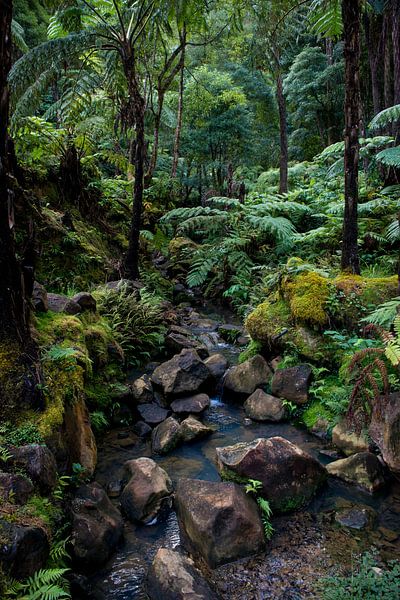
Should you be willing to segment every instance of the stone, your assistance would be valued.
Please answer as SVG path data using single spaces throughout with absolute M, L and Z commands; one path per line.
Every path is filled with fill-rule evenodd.
M 260 438 L 248 443 L 239 443 L 231 446 L 216 448 L 217 460 L 217 468 L 224 479 L 240 480 L 246 482 L 250 479 L 258 480 L 262 482 L 261 495 L 267 499 L 274 511 L 287 512 L 298 508 L 308 502 L 327 477 L 327 472 L 324 466 L 303 450 L 286 439 L 277 436 L 268 439 Z
M 273 376 L 271 385 L 272 393 L 273 395 L 287 400 L 293 402 L 298 405 L 302 405 L 308 403 L 308 392 L 312 377 L 312 371 L 310 365 L 300 365 L 298 366 L 276 370 Z
M 97 306 L 95 298 L 88 292 L 79 292 L 72 297 L 71 300 L 79 305 L 81 310 L 84 311 L 96 312 Z
M 172 450 L 180 443 L 181 439 L 180 425 L 178 421 L 172 417 L 169 417 L 153 430 L 151 442 L 152 452 L 156 454 L 165 454 Z
M 134 381 L 131 386 L 131 391 L 136 402 L 140 404 L 147 404 L 152 402 L 154 396 L 153 387 L 149 376 L 145 374 L 139 378 Z
M 358 530 L 365 529 L 374 519 L 374 517 L 372 509 L 365 508 L 359 507 L 354 507 L 346 509 L 346 508 L 336 512 L 335 517 L 335 521 L 341 525 L 349 528 Z
M 178 333 L 171 333 L 166 337 L 165 342 L 166 347 L 170 352 L 170 354 L 175 354 L 180 352 L 184 349 L 192 349 L 196 350 L 200 358 L 203 359 L 207 358 L 209 354 L 207 347 L 198 342 L 196 339 L 188 337 Z
M 234 483 L 214 482 L 189 479 L 182 479 L 178 482 L 175 498 L 175 504 L 181 536 L 181 542 L 184 548 L 205 560 L 208 564 L 212 568 L 243 557 L 258 553 L 264 546 L 264 538 L 263 527 L 256 503 L 241 487 Z
M 258 389 L 244 402 L 244 409 L 247 416 L 256 421 L 271 421 L 275 422 L 283 420 L 287 416 L 287 412 L 283 404 L 282 400 L 264 392 L 263 390 Z
M 223 324 L 218 327 L 218 334 L 226 341 L 231 343 L 235 343 L 238 338 L 242 335 L 244 331 L 243 327 L 237 325 L 227 324 Z
M 134 433 L 135 433 L 141 438 L 146 438 L 150 436 L 152 432 L 152 427 L 143 421 L 139 421 L 134 425 L 133 429 Z
M 172 494 L 172 482 L 165 470 L 160 467 L 150 458 L 143 457 L 137 459 L 131 460 L 125 463 L 125 471 L 130 478 L 121 495 L 121 506 L 124 513 L 131 521 L 146 523 L 150 522 L 158 515 L 164 500 Z
M 25 579 L 32 576 L 38 570 L 44 567 L 49 556 L 50 547 L 48 537 L 44 528 L 39 526 L 34 525 L 30 526 L 11 523 L 1 520 L 0 523 L 0 563 L 11 576 L 18 579 Z
M 85 475 L 89 478 L 93 476 L 97 462 L 97 448 L 96 441 L 91 426 L 89 413 L 85 402 L 83 398 L 77 398 L 72 402 L 66 404 L 64 415 L 64 422 L 65 436 L 68 444 L 70 459 L 71 463 L 79 463 L 85 470 Z
M 0 503 L 3 501 L 8 501 L 17 504 L 25 504 L 33 491 L 34 487 L 31 481 L 23 475 L 19 474 L 6 473 L 0 472 Z
M 357 485 L 372 493 L 382 488 L 385 484 L 384 470 L 380 461 L 375 455 L 369 452 L 361 452 L 353 455 L 347 458 L 342 459 L 329 463 L 326 468 L 329 474 L 337 477 L 349 483 Z
M 127 279 L 122 279 L 118 280 L 112 281 L 105 283 L 105 287 L 110 290 L 121 291 L 119 290 L 126 289 L 130 293 L 135 295 L 138 299 L 140 296 L 140 291 L 144 286 L 140 281 Z
M 388 399 L 380 403 L 383 407 L 380 415 L 377 410 L 374 410 L 369 430 L 370 435 L 372 439 L 378 447 L 382 455 L 383 459 L 391 471 L 396 474 L 400 474 L 400 393 L 394 393 L 389 395 Z
M 120 540 L 123 529 L 123 521 L 121 515 L 111 502 L 105 491 L 97 482 L 79 487 L 72 503 L 72 528 L 71 537 L 74 555 L 81 567 L 97 567 L 107 560 Z
M 193 396 L 176 400 L 171 403 L 171 408 L 174 413 L 179 414 L 198 414 L 202 413 L 205 409 L 209 407 L 210 403 L 210 399 L 208 395 L 204 394 L 198 394 Z
M 48 304 L 48 310 L 52 312 L 59 313 L 65 313 L 71 315 L 75 315 L 81 312 L 81 307 L 75 302 L 71 299 L 66 296 L 57 294 L 51 293 L 47 294 Z
M 272 376 L 272 372 L 264 358 L 260 355 L 256 355 L 239 365 L 230 368 L 226 373 L 223 384 L 224 388 L 224 394 L 231 393 L 242 397 L 251 395 L 256 389 L 265 385 L 269 382 Z
M 47 493 L 51 491 L 56 487 L 58 480 L 57 467 L 55 459 L 51 451 L 46 446 L 37 444 L 31 444 L 22 446 L 10 448 L 11 459 L 7 462 L 15 468 L 23 470 L 32 481 L 43 493 Z
M 195 441 L 202 438 L 212 434 L 215 431 L 213 427 L 208 426 L 202 423 L 198 420 L 192 416 L 190 416 L 181 422 L 180 431 L 181 438 L 183 442 L 188 442 Z
M 363 435 L 359 435 L 355 432 L 351 431 L 345 421 L 340 421 L 332 430 L 332 443 L 338 448 L 347 456 L 361 452 L 367 452 L 369 449 L 369 445 Z
M 204 360 L 205 365 L 206 365 L 214 379 L 218 381 L 222 378 L 229 366 L 228 360 L 226 359 L 224 355 L 218 353 L 212 355 L 208 358 Z
M 46 290 L 42 285 L 35 281 L 33 286 L 32 297 L 32 302 L 35 312 L 47 312 L 49 307 L 48 306 L 48 298 Z
M 162 390 L 163 394 L 167 397 L 180 396 L 186 396 L 198 392 L 206 383 L 210 377 L 210 372 L 195 350 L 189 349 L 184 349 L 180 353 L 156 368 L 151 377 L 152 383 Z
M 173 550 L 165 548 L 160 548 L 155 555 L 153 562 L 148 572 L 146 580 L 146 590 L 150 600 L 217 600 L 217 596 L 212 590 L 190 558 L 184 556 Z
M 123 489 L 121 480 L 115 480 L 117 481 L 112 481 L 107 484 L 107 494 L 109 498 L 118 498 L 121 494 Z
M 138 411 L 142 420 L 147 423 L 151 425 L 157 425 L 163 421 L 168 417 L 170 411 L 167 410 L 161 407 L 157 404 L 153 403 L 154 404 L 139 404 L 137 408 Z

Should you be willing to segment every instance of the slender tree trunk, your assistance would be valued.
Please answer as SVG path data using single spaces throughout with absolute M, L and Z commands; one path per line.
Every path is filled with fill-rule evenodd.
M 183 116 L 183 105 L 184 83 L 185 52 L 185 48 L 184 48 L 181 55 L 180 72 L 179 95 L 178 103 L 177 120 L 177 124 L 175 132 L 174 146 L 173 153 L 173 159 L 171 176 L 176 179 L 179 158 L 180 144 L 181 132 L 182 128 Z
M 387 108 L 393 105 L 393 97 L 392 74 L 392 69 L 391 36 L 391 15 L 387 9 L 384 16 L 383 33 L 384 80 L 384 108 Z
M 157 111 L 154 118 L 153 145 L 152 151 L 148 168 L 144 180 L 146 189 L 150 184 L 156 167 L 158 155 L 159 143 L 159 135 L 163 105 L 164 101 L 164 93 L 159 90 L 158 97 L 158 106 Z
M 345 82 L 345 129 L 344 133 L 345 149 L 344 159 L 345 179 L 345 207 L 343 229 L 343 237 L 341 266 L 343 271 L 359 274 L 360 270 L 357 239 L 358 235 L 358 182 L 359 160 L 359 134 L 361 115 L 360 75 L 360 29 L 361 7 L 360 0 L 342 0 L 342 11 L 344 34 Z
M 283 79 L 280 73 L 277 78 L 277 86 L 276 91 L 279 116 L 280 138 L 280 176 L 279 193 L 283 194 L 288 191 L 288 144 L 286 100 L 283 91 Z
M 400 104 L 400 4 L 398 0 L 393 0 L 392 5 L 392 35 L 393 57 L 394 102 L 394 104 Z M 394 124 L 394 134 L 397 140 L 398 140 L 400 132 L 400 123 L 398 122 Z
M 379 61 L 381 57 L 382 31 L 382 19 L 379 15 L 371 16 L 366 10 L 364 17 L 365 38 L 368 54 L 371 82 L 371 87 L 374 116 L 382 110 L 381 101 L 381 95 L 379 77 Z

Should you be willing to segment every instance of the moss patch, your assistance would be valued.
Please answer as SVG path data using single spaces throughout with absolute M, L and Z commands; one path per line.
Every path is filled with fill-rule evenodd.
M 246 319 L 245 326 L 251 337 L 254 341 L 259 343 L 266 347 L 273 347 L 275 339 L 285 329 L 290 327 L 290 313 L 288 305 L 282 300 L 275 302 L 271 302 L 268 299 L 258 306 Z
M 328 315 L 326 309 L 326 303 L 330 293 L 330 287 L 328 279 L 314 272 L 308 272 L 300 275 L 292 282 L 286 285 L 286 292 L 288 293 L 291 312 L 296 322 L 307 323 L 314 326 L 323 326 L 328 320 Z

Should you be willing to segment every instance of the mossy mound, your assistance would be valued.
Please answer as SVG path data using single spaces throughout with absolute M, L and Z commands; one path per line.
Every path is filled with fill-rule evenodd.
M 255 310 L 246 318 L 245 326 L 253 341 L 258 342 L 264 347 L 268 349 L 272 349 L 278 345 L 280 335 L 291 326 L 291 315 L 287 303 L 282 300 L 275 302 L 266 300 L 255 308 Z
M 288 296 L 291 313 L 296 322 L 304 323 L 319 327 L 327 323 L 328 319 L 326 304 L 330 294 L 330 285 L 328 279 L 315 272 L 310 272 L 299 275 L 293 282 L 287 283 L 285 291 Z

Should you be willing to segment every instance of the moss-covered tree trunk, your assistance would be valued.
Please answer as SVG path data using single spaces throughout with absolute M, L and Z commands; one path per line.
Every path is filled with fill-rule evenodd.
M 358 183 L 359 161 L 359 137 L 361 121 L 360 67 L 360 34 L 361 0 L 342 0 L 342 10 L 344 34 L 345 82 L 345 128 L 344 135 L 345 147 L 344 158 L 345 180 L 345 207 L 343 227 L 342 257 L 341 264 L 342 270 L 358 274 L 360 273 L 360 268 L 358 252 Z

